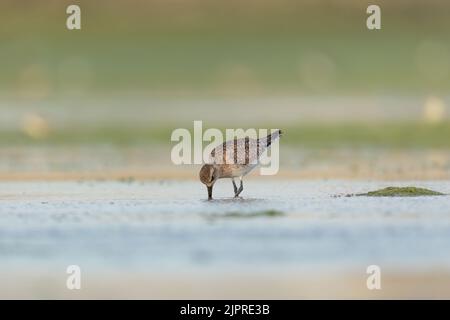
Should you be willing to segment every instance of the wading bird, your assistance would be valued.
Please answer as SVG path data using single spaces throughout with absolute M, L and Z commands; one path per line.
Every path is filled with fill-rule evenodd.
M 258 165 L 260 157 L 266 149 L 270 146 L 272 142 L 279 138 L 282 134 L 282 130 L 277 130 L 263 138 L 256 139 L 252 139 L 248 137 L 240 139 L 235 138 L 234 140 L 226 141 L 221 145 L 212 150 L 210 157 L 209 163 L 203 165 L 199 173 L 199 177 L 201 182 L 206 185 L 208 194 L 208 200 L 212 199 L 213 186 L 218 179 L 225 178 L 231 178 L 234 190 L 235 197 L 239 196 L 243 190 L 243 177 Z M 240 178 L 240 187 L 237 188 L 234 178 Z

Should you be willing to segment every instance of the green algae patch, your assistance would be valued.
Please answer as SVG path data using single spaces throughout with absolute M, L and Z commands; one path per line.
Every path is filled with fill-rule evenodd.
M 262 211 L 246 212 L 227 212 L 224 216 L 224 217 L 229 218 L 244 218 L 265 217 L 276 217 L 284 215 L 285 214 L 281 211 L 275 210 L 260 210 Z
M 208 219 L 208 220 L 212 220 L 212 221 L 220 219 L 240 219 L 259 218 L 263 218 L 265 217 L 270 218 L 274 218 L 284 216 L 285 213 L 281 211 L 275 210 L 269 209 L 271 210 L 264 210 L 248 212 L 244 212 L 234 211 L 228 212 L 221 214 L 213 214 L 215 215 L 210 214 L 204 217 Z
M 356 196 L 384 197 L 407 197 L 428 196 L 440 196 L 445 194 L 435 191 L 423 188 L 411 187 L 388 187 L 386 188 L 362 194 L 356 194 Z

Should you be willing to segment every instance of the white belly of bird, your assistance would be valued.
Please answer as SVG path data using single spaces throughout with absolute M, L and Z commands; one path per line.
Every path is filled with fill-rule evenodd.
M 258 164 L 249 164 L 245 165 L 240 165 L 233 168 L 232 173 L 232 177 L 239 177 L 244 176 L 254 169 L 257 165 Z

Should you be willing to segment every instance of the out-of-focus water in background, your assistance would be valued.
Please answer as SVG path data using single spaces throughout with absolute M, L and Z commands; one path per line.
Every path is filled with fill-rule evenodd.
M 73 1 L 50 0 L 30 2 L 2 0 L 0 6 L 0 297 L 74 297 L 65 286 L 67 264 L 81 264 L 84 290 L 79 297 L 212 297 L 241 298 L 262 297 L 369 297 L 365 283 L 367 264 L 380 264 L 385 279 L 383 297 L 450 297 L 449 255 L 450 231 L 448 197 L 395 198 L 333 197 L 393 185 L 423 186 L 450 194 L 450 3 L 441 0 L 376 1 L 381 8 L 382 30 L 369 31 L 366 27 L 366 10 L 371 1 L 210 0 L 80 0 L 82 30 L 66 30 L 66 9 Z M 192 129 L 194 119 L 203 121 L 204 128 L 281 128 L 286 133 L 281 140 L 280 171 L 277 177 L 253 177 L 245 182 L 244 199 L 233 201 L 231 183 L 223 181 L 216 187 L 217 202 L 204 201 L 206 190 L 196 179 L 198 166 L 174 166 L 170 159 L 171 133 L 176 128 Z M 352 279 L 335 278 L 328 278 L 341 269 Z
M 0 143 L 9 145 L 24 141 L 30 144 L 76 141 L 79 134 L 94 128 L 102 133 L 85 140 L 115 143 L 120 142 L 126 128 L 149 128 L 170 129 L 191 124 L 193 120 L 204 120 L 208 126 L 234 127 L 287 126 L 298 129 L 300 125 L 340 122 L 349 125 L 356 123 L 422 123 L 445 126 L 448 133 L 450 71 L 449 4 L 443 1 L 381 1 L 382 29 L 373 31 L 366 29 L 367 7 L 370 1 L 221 1 L 191 0 L 77 1 L 81 9 L 82 30 L 67 30 L 65 24 L 69 2 L 50 0 L 28 3 L 7 0 L 0 3 L 0 68 Z M 408 130 L 403 130 L 402 137 L 408 140 Z M 136 132 L 135 139 L 142 138 L 142 132 Z

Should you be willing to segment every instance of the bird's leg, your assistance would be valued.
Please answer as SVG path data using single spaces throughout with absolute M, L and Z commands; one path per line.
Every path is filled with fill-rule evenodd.
M 236 193 L 235 192 L 235 197 L 238 197 L 243 190 L 243 177 L 240 177 L 240 186 Z
M 235 182 L 234 178 L 232 178 L 232 181 L 234 190 L 235 198 L 237 195 L 238 189 Z

